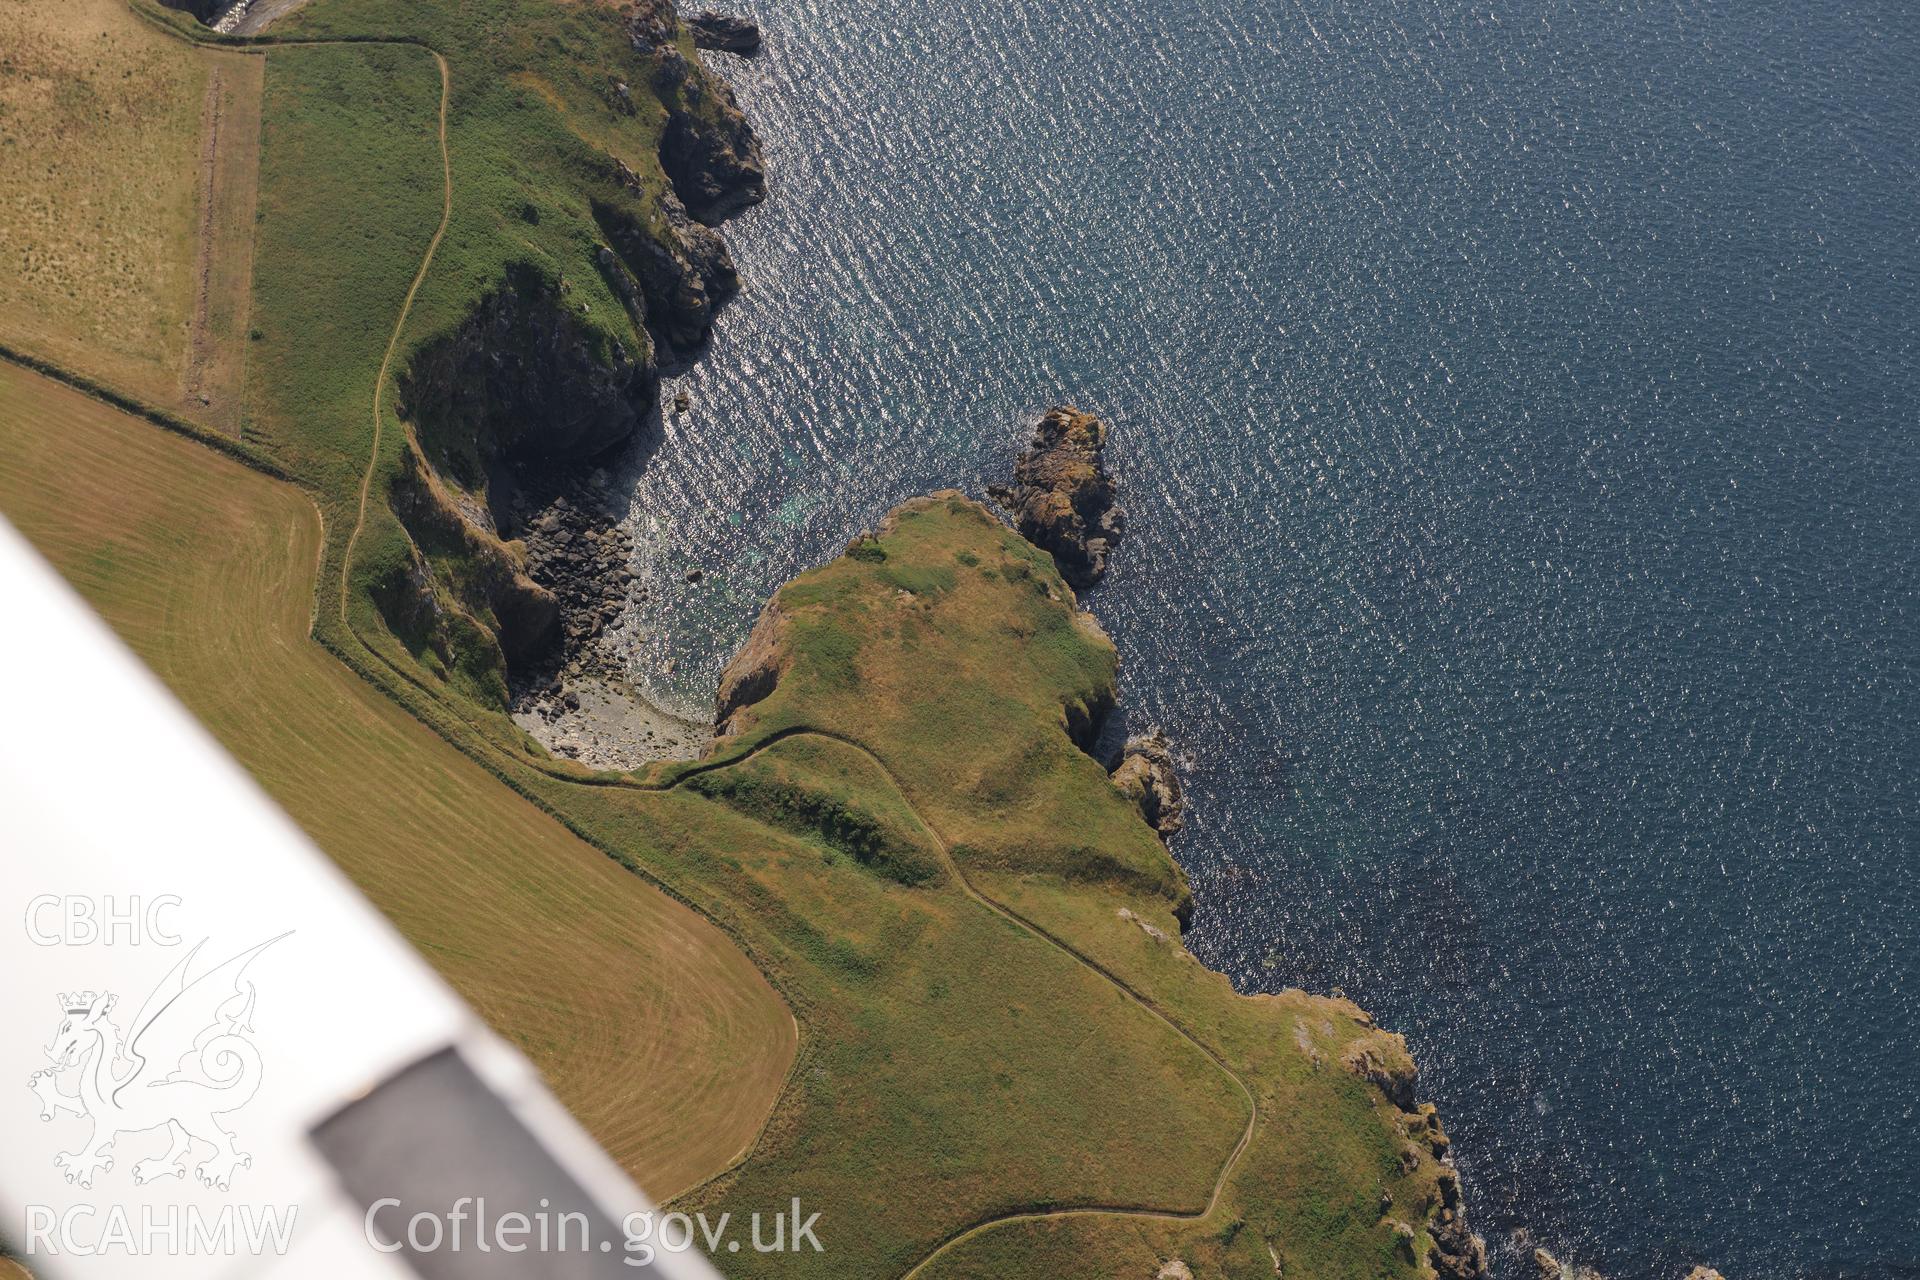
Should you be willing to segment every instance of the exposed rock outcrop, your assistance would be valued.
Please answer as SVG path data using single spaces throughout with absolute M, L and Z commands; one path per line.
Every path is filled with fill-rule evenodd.
M 1158 730 L 1127 739 L 1120 762 L 1111 773 L 1111 780 L 1118 789 L 1138 806 L 1144 819 L 1159 833 L 1163 841 L 1170 839 L 1184 824 L 1185 802 L 1169 740 Z
M 1407 1143 L 1402 1152 L 1402 1167 L 1410 1171 L 1430 1157 L 1440 1164 L 1434 1187 L 1437 1203 L 1430 1199 L 1428 1230 L 1432 1243 L 1427 1260 L 1441 1280 L 1482 1280 L 1488 1274 L 1485 1242 L 1470 1230 L 1458 1175 L 1450 1160 L 1451 1141 L 1442 1126 L 1434 1104 L 1416 1102 L 1417 1069 L 1403 1037 L 1375 1026 L 1371 1017 L 1341 997 L 1343 1008 L 1365 1030 L 1338 1051 L 1342 1068 L 1372 1083 L 1400 1112 L 1400 1124 Z
M 731 88 L 720 78 L 708 75 L 686 58 L 673 38 L 679 24 L 670 6 L 658 2 L 638 4 L 628 17 L 629 40 L 635 50 L 654 59 L 655 83 L 669 114 L 659 149 L 661 164 L 685 208 L 699 221 L 713 226 L 742 207 L 765 198 L 765 174 L 758 141 L 740 109 Z
M 637 212 L 648 193 L 638 177 L 620 161 L 613 160 L 615 181 L 636 200 L 631 206 L 600 199 L 592 204 L 594 215 L 612 247 L 601 249 L 597 264 L 636 322 L 646 326 L 656 345 L 657 363 L 671 366 L 707 342 L 718 306 L 739 291 L 739 278 L 728 247 L 719 232 L 691 218 L 678 196 L 669 191 L 658 203 L 657 220 L 650 226 Z
M 696 219 L 713 226 L 740 209 L 766 197 L 765 175 L 758 142 L 736 105 L 731 89 L 716 81 L 713 94 L 718 110 L 705 114 L 683 109 L 671 113 L 662 137 L 660 153 L 662 164 L 681 200 Z
M 1050 409 L 1039 419 L 1028 448 L 1016 459 L 1013 485 L 994 487 L 988 492 L 1010 512 L 1021 534 L 1052 554 L 1066 581 L 1081 591 L 1104 575 L 1108 555 L 1124 532 L 1125 512 L 1117 500 L 1113 480 L 1104 467 L 1103 453 L 1107 429 L 1099 419 L 1067 405 Z
M 785 669 L 788 654 L 785 639 L 786 617 L 775 595 L 764 607 L 746 641 L 724 669 L 716 694 L 715 727 L 716 739 L 738 731 L 738 714 L 772 693 Z
M 551 591 L 558 601 L 561 643 L 533 663 L 517 664 L 510 674 L 510 711 L 514 720 L 557 755 L 605 768 L 630 768 L 648 759 L 693 757 L 709 738 L 705 725 L 688 722 L 653 704 L 631 681 L 631 633 L 618 627 L 629 607 L 644 607 L 652 590 L 630 568 L 634 540 L 622 523 L 626 499 L 608 470 L 565 467 L 515 467 L 504 527 L 517 533 L 525 548 L 528 572 L 535 582 Z
M 1484 1241 L 1469 1228 L 1457 1173 L 1449 1163 L 1442 1168 L 1437 1182 L 1441 1203 L 1428 1229 L 1433 1242 L 1428 1259 L 1440 1280 L 1482 1280 L 1487 1274 L 1487 1259 Z
M 635 576 L 628 567 L 633 539 L 604 502 L 606 478 L 604 471 L 587 476 L 563 475 L 554 486 L 561 489 L 520 533 L 526 549 L 529 577 L 553 593 L 559 604 L 559 627 L 570 654 L 593 639 L 621 612 L 627 601 L 627 588 Z
M 762 43 L 761 31 L 756 23 L 749 19 L 708 10 L 695 13 L 685 19 L 686 25 L 692 33 L 698 48 L 719 50 L 749 56 L 759 51 Z
M 1341 1054 L 1341 1064 L 1344 1069 L 1370 1082 L 1399 1109 L 1410 1114 L 1420 1113 L 1415 1095 L 1417 1074 L 1403 1037 L 1397 1034 L 1376 1029 L 1367 1037 L 1355 1040 Z

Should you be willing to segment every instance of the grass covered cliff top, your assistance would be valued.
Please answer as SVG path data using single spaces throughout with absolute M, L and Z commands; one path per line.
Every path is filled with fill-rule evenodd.
M 958 492 L 909 501 L 832 562 L 785 585 L 722 683 L 721 703 L 732 730 L 708 763 L 660 771 L 763 821 L 826 833 L 871 824 L 885 856 L 846 856 L 836 873 L 871 880 L 915 913 L 957 896 L 956 911 L 1000 926 L 996 963 L 925 980 L 946 999 L 969 986 L 1004 993 L 1005 1007 L 979 1006 L 931 1034 L 980 1044 L 973 1073 L 1000 1081 L 960 1104 L 992 1115 L 979 1146 L 926 1144 L 934 1129 L 888 1129 L 883 1146 L 912 1143 L 941 1170 L 927 1196 L 878 1193 L 833 1180 L 825 1198 L 893 1218 L 922 1204 L 933 1251 L 883 1253 L 885 1265 L 824 1274 L 1150 1276 L 1176 1257 L 1201 1276 L 1409 1276 L 1432 1271 L 1432 1231 L 1459 1213 L 1457 1180 L 1441 1160 L 1447 1141 L 1430 1109 L 1415 1106 L 1405 1045 L 1348 1002 L 1298 993 L 1242 998 L 1180 945 L 1175 914 L 1187 904 L 1186 882 L 1155 833 L 1074 738 L 1115 696 L 1116 652 L 1045 555 Z M 809 1110 L 805 1088 L 783 1100 L 782 1119 L 758 1156 L 693 1200 L 721 1208 L 741 1207 L 780 1184 L 821 1180 L 834 1126 L 800 1141 Z M 1124 1105 L 1106 1101 L 1055 1157 L 1061 1179 L 1026 1202 L 991 1180 L 994 1165 L 1032 1145 L 1048 1116 L 1096 1097 L 1118 1080 Z M 999 965 L 1006 960 L 1084 991 L 1073 1012 L 1035 1045 L 1003 1042 L 1002 1018 L 1029 1018 Z M 872 975 L 901 979 L 929 960 L 911 947 L 877 952 Z M 1195 1144 L 1147 1140 L 1151 1118 L 1172 1113 Z M 1165 1065 L 1148 1072 L 1128 1060 L 1151 1048 Z M 929 1176 L 918 1167 L 893 1176 L 911 1185 Z M 1133 1167 L 1112 1167 L 1116 1142 Z

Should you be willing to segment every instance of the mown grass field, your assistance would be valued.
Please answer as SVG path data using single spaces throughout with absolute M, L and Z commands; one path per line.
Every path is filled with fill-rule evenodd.
M 193 308 L 183 382 L 185 410 L 230 436 L 238 436 L 242 429 L 253 272 L 265 57 L 209 52 L 211 67 L 200 142 L 197 243 L 192 282 Z
M 751 1141 L 782 1083 L 795 1047 L 795 1024 L 776 993 L 721 932 L 576 838 L 354 676 L 307 637 L 320 532 L 314 508 L 300 492 L 39 377 L 0 363 L 0 507 L 485 1018 L 528 1053 L 587 1127 L 655 1194 L 670 1195 L 722 1167 Z
M 148 27 L 120 0 L 0 0 L 0 341 L 168 406 L 181 402 L 197 296 L 202 129 L 212 73 L 223 72 L 227 125 L 240 138 L 258 127 L 257 58 L 194 48 Z M 213 221 L 227 237 L 249 235 L 250 185 L 242 142 L 238 169 L 223 170 L 212 192 L 216 208 L 236 214 Z M 244 311 L 245 272 L 215 274 L 210 283 L 212 311 L 229 318 Z M 216 369 L 214 390 L 237 389 L 233 369 Z

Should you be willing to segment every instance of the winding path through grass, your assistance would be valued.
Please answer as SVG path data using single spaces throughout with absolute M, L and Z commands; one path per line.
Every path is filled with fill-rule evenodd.
M 447 117 L 451 88 L 451 71 L 445 56 L 429 48 L 441 79 L 437 119 L 438 144 L 442 163 L 443 199 L 440 220 L 430 240 L 403 301 L 379 367 L 372 396 L 372 439 L 368 462 L 360 484 L 356 521 L 348 536 L 343 555 L 340 589 L 340 618 L 342 626 L 353 635 L 349 614 L 349 588 L 354 551 L 365 524 L 367 505 L 383 439 L 383 402 L 393 360 L 414 302 L 450 222 L 453 205 L 453 183 L 447 137 Z
M 808 726 L 794 726 L 768 736 L 746 753 L 688 771 L 662 785 L 629 780 L 625 783 L 636 790 L 671 790 L 699 774 L 744 763 L 792 738 L 806 736 L 830 740 L 860 753 L 873 763 L 900 797 L 909 814 L 935 845 L 945 868 L 968 899 L 1065 954 L 1115 987 L 1126 999 L 1160 1021 L 1209 1060 L 1237 1086 L 1247 1101 L 1249 1112 L 1246 1125 L 1218 1173 L 1205 1206 L 1197 1212 L 1102 1204 L 1006 1212 L 987 1216 L 952 1233 L 907 1271 L 902 1280 L 912 1280 L 950 1251 L 996 1227 L 1012 1223 L 1084 1216 L 1121 1216 L 1169 1221 L 1199 1221 L 1212 1214 L 1236 1165 L 1253 1138 L 1259 1118 L 1258 1102 L 1249 1085 L 1211 1048 L 1116 973 L 1036 923 L 977 889 L 953 857 L 949 843 L 923 814 L 887 763 L 865 744 L 847 735 Z

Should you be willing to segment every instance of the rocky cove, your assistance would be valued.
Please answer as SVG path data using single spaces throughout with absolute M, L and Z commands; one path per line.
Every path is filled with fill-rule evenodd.
M 634 48 L 653 58 L 671 110 L 659 153 L 670 187 L 656 198 L 627 166 L 612 160 L 605 181 L 632 200 L 596 202 L 595 217 L 606 238 L 594 265 L 650 341 L 644 351 L 599 343 L 570 300 L 570 281 L 514 271 L 460 325 L 417 355 L 401 382 L 401 401 L 421 440 L 422 455 L 394 494 L 395 510 L 424 547 L 455 545 L 478 570 L 455 581 L 423 586 L 423 563 L 381 599 L 397 630 L 431 631 L 444 614 L 427 603 L 446 593 L 492 625 L 513 720 L 555 755 L 598 768 L 630 769 L 650 760 L 699 756 L 778 681 L 780 610 L 772 601 L 719 684 L 713 727 L 654 707 L 631 681 L 630 656 L 644 612 L 675 607 L 672 593 L 699 590 L 698 568 L 671 583 L 635 577 L 631 496 L 613 481 L 615 459 L 646 452 L 684 402 L 662 406 L 659 377 L 704 353 L 716 312 L 741 285 L 718 224 L 767 194 L 758 145 L 726 86 L 678 53 L 678 17 L 666 3 L 639 5 L 630 20 Z M 1052 557 L 1069 585 L 1083 593 L 1099 583 L 1127 527 L 1103 454 L 1108 428 L 1095 416 L 1062 404 L 1041 414 L 1007 484 L 989 490 L 1017 530 Z M 1185 807 L 1175 743 L 1153 728 L 1114 740 L 1116 694 L 1102 704 L 1065 708 L 1069 735 L 1107 767 L 1113 782 L 1164 842 L 1182 829 Z M 1432 1212 L 1430 1265 L 1444 1280 L 1471 1280 L 1486 1273 L 1486 1249 L 1468 1226 L 1464 1194 L 1449 1162 L 1436 1205 L 1380 1209 L 1410 1251 L 1420 1213 Z M 1400 1110 L 1408 1141 L 1446 1163 L 1450 1146 L 1431 1105 L 1416 1105 L 1411 1071 L 1385 1073 L 1371 1060 L 1341 1064 L 1378 1085 Z M 728 24 L 703 21 L 689 25 L 702 48 L 746 49 L 745 38 Z M 631 85 L 615 81 L 609 91 L 615 103 L 632 100 Z M 634 216 L 652 198 L 656 217 Z

